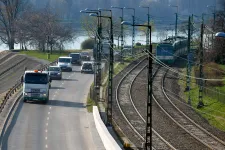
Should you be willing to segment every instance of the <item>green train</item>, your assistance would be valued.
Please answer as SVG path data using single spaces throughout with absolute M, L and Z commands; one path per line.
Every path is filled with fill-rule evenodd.
M 187 38 L 178 36 L 177 38 L 173 37 L 174 38 L 169 38 L 158 44 L 156 48 L 156 56 L 157 60 L 162 61 L 164 63 L 169 64 L 173 64 L 177 57 L 184 55 L 187 53 Z

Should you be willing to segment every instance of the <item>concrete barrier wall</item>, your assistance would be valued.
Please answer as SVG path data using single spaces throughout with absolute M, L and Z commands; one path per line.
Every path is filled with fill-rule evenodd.
M 93 113 L 95 124 L 96 127 L 102 141 L 106 150 L 122 150 L 118 144 L 111 135 L 105 125 L 101 119 L 98 109 L 98 107 L 97 106 L 93 106 Z

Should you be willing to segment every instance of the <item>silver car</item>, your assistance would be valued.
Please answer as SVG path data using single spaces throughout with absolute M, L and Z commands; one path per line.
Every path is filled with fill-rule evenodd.
M 49 66 L 48 71 L 51 81 L 52 80 L 56 79 L 61 80 L 62 78 L 62 72 L 60 67 L 56 66 Z

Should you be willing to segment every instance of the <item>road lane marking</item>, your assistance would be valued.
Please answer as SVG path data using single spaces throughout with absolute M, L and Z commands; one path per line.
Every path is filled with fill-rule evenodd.
M 49 120 L 49 117 L 47 117 L 47 120 Z
M 48 123 L 46 123 L 46 126 L 48 126 Z
M 51 112 L 48 112 L 48 116 L 50 113 Z
M 48 148 L 48 145 L 45 145 L 46 148 Z
M 49 139 L 47 138 L 49 137 L 45 137 L 45 140 Z
M 51 109 L 51 107 L 48 108 Z
M 46 128 L 45 132 L 47 133 L 48 131 Z

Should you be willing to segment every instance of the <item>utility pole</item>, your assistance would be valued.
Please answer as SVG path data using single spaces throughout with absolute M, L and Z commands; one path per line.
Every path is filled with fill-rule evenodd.
M 147 28 L 147 32 L 146 41 L 146 46 L 147 48 L 150 43 L 149 42 L 149 32 L 150 34 L 149 28 Z M 149 7 L 148 8 L 148 15 L 147 13 L 148 19 L 148 26 L 150 26 L 150 20 Z
M 187 70 L 186 85 L 186 89 L 184 90 L 189 92 L 188 100 L 188 104 L 191 105 L 190 92 L 191 78 L 190 79 L 191 74 L 191 70 L 192 56 L 190 49 L 191 37 L 191 18 L 189 15 L 188 28 L 188 38 L 187 45 L 188 55 Z
M 203 50 L 203 39 L 204 29 L 204 25 L 202 22 L 201 27 L 201 35 L 200 50 L 200 57 L 199 72 L 199 79 L 200 77 L 199 82 L 200 82 L 199 85 L 199 102 L 197 108 L 200 108 L 204 106 L 203 99 L 203 83 L 204 85 L 203 80 L 204 76 L 203 69 L 203 55 L 204 57 Z
M 135 41 L 135 26 L 133 26 L 133 30 L 132 35 L 132 45 L 131 54 L 133 58 L 134 49 Z M 128 9 L 133 10 L 132 21 L 133 21 L 133 25 L 135 24 L 135 8 L 131 8 L 127 7 L 129 8 L 125 7 L 124 8 L 124 9 Z
M 213 49 L 214 45 L 214 36 L 213 32 L 215 32 L 215 27 L 216 13 L 214 9 L 213 18 L 213 29 L 212 27 L 213 31 L 211 36 L 213 37 L 211 38 L 212 44 L 211 48 Z
M 149 30 L 151 29 L 147 28 L 146 41 L 146 49 L 148 49 L 149 41 L 149 33 L 150 31 Z M 150 20 L 149 7 L 147 6 L 148 7 L 143 6 L 145 7 L 142 6 L 138 6 L 142 8 L 147 8 L 148 12 L 147 14 L 148 20 L 148 26 L 150 26 Z
M 147 113 L 146 130 L 146 141 L 145 150 L 152 150 L 152 86 L 153 80 L 152 67 L 153 69 L 152 64 L 152 52 L 151 35 L 151 26 L 148 26 L 148 28 L 150 31 L 149 33 L 150 43 L 149 47 L 150 51 L 148 53 L 148 93 L 147 97 L 148 95 L 147 102 Z
M 113 71 L 114 67 L 113 63 L 114 61 L 113 46 L 114 45 L 113 42 L 114 41 L 113 36 L 113 28 L 112 15 L 110 19 L 111 23 L 111 36 L 110 34 L 111 39 L 110 46 L 111 44 L 110 49 L 109 68 L 109 72 L 108 87 L 108 98 L 107 113 L 107 122 L 108 126 L 112 126 L 112 102 L 113 98 L 112 100 L 113 86 Z
M 123 24 L 121 24 L 121 61 L 123 64 L 123 51 L 124 43 L 124 39 L 122 38 L 124 38 L 123 34 L 124 36 L 123 29 Z M 122 9 L 121 8 L 122 12 L 121 22 L 123 22 L 123 8 Z
M 176 17 L 175 26 L 175 40 L 177 37 L 177 30 L 178 18 L 178 13 L 175 13 Z
M 133 30 L 132 39 L 132 47 L 131 54 L 133 58 L 134 52 L 135 38 L 135 26 L 133 26 Z M 134 25 L 135 23 L 135 16 L 132 16 L 133 22 Z

